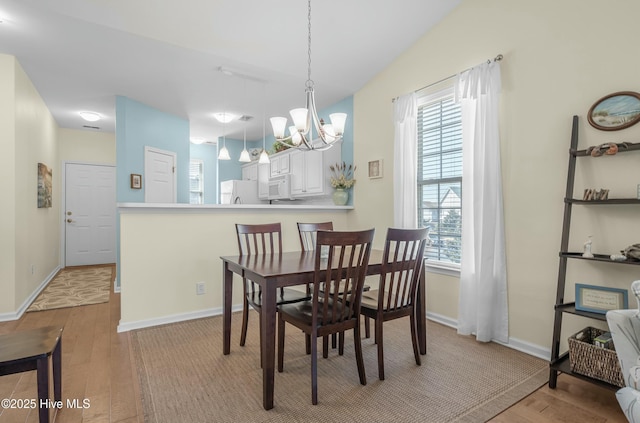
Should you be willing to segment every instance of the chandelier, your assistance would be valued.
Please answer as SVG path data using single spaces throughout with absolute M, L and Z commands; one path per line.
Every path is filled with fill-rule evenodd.
M 285 135 L 287 123 L 287 117 L 274 117 L 270 119 L 276 141 L 287 146 L 303 150 L 326 150 L 342 139 L 347 115 L 343 113 L 334 113 L 329 116 L 331 123 L 326 123 L 318 117 L 314 94 L 314 83 L 311 77 L 311 0 L 308 0 L 308 69 L 307 80 L 305 84 L 306 107 L 293 109 L 289 112 L 294 123 L 289 128 L 289 136 Z M 313 138 L 314 129 L 319 139 Z

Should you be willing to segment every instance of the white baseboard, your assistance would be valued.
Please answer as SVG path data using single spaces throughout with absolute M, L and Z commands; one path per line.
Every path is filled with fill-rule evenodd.
M 505 346 L 535 357 L 545 360 L 550 360 L 551 352 L 549 348 L 544 347 L 514 338 L 510 337 L 508 343 L 495 342 Z M 457 328 L 457 320 L 441 315 L 427 312 L 427 318 L 433 321 L 455 329 Z
M 119 293 L 121 292 L 121 288 L 118 282 L 117 276 L 115 279 L 114 277 L 114 293 Z
M 213 316 L 222 315 L 222 307 L 216 307 L 218 308 L 205 309 L 197 311 L 177 314 L 151 319 L 128 322 L 124 322 L 120 321 L 117 330 L 118 333 L 125 332 L 132 330 L 179 322 Z M 232 306 L 232 312 L 241 311 L 243 304 Z
M 158 318 L 131 322 L 120 322 L 117 331 L 122 332 L 172 323 L 207 317 L 222 315 L 222 308 L 218 308 L 206 309 L 195 312 L 191 312 L 171 315 Z M 514 338 L 510 337 L 508 343 L 500 343 L 500 344 L 532 356 L 545 360 L 549 360 L 551 355 L 550 349 Z M 452 328 L 457 328 L 457 320 L 441 315 L 434 313 L 427 313 L 428 319 Z M 243 305 L 236 305 L 232 307 L 232 312 L 241 311 Z
M 31 304 L 37 297 L 40 293 L 49 283 L 61 269 L 61 266 L 57 266 L 33 292 L 27 297 L 19 308 L 14 312 L 4 313 L 0 313 L 0 321 L 8 321 L 17 320 L 21 318 Z

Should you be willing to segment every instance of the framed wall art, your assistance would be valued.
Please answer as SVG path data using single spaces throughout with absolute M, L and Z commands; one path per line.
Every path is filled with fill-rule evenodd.
M 368 175 L 369 179 L 382 178 L 383 174 L 383 167 L 382 169 L 383 164 L 382 159 L 377 159 L 379 160 L 369 161 L 368 164 Z
M 640 119 L 640 93 L 628 91 L 610 94 L 600 99 L 592 106 L 588 112 L 588 120 L 591 125 L 597 129 L 607 131 L 613 131 L 627 128 L 637 123 Z
M 576 283 L 575 288 L 576 292 L 575 297 L 576 298 L 575 305 L 576 310 L 591 312 L 595 313 L 604 314 L 609 310 L 624 309 L 628 309 L 628 290 L 622 289 L 582 284 Z
M 52 170 L 46 165 L 42 163 L 38 163 L 37 191 L 37 208 L 48 208 L 52 207 Z
M 142 187 L 142 182 L 141 175 L 139 174 L 131 174 L 130 177 L 130 185 L 132 189 L 141 189 Z

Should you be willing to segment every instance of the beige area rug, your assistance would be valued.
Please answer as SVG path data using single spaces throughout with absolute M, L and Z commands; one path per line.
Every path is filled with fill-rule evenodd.
M 222 355 L 222 321 L 221 316 L 132 331 L 132 342 L 140 385 L 145 422 L 365 422 L 484 422 L 548 382 L 548 362 L 493 343 L 477 343 L 474 338 L 456 335 L 456 330 L 428 321 L 428 347 L 421 366 L 415 366 L 407 319 L 402 319 L 385 323 L 385 366 L 386 380 L 380 381 L 377 374 L 377 349 L 372 339 L 362 339 L 368 385 L 360 386 L 357 373 L 352 333 L 345 334 L 345 356 L 339 356 L 336 350 L 330 350 L 329 359 L 323 359 L 319 351 L 318 375 L 319 405 L 311 405 L 310 358 L 304 352 L 304 335 L 288 324 L 286 335 L 284 372 L 275 374 L 274 409 L 267 411 L 262 408 L 262 372 L 260 367 L 256 312 L 251 312 L 246 347 L 239 347 L 240 314 L 233 315 L 231 355 Z
M 110 295 L 110 289 L 112 278 L 112 267 L 92 267 L 83 268 L 66 268 L 60 271 L 40 294 L 27 310 L 27 312 L 47 310 L 108 302 Z

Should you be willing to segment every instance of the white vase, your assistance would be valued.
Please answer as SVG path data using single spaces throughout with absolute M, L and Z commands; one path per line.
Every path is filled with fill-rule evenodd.
M 339 205 L 342 206 L 347 204 L 349 196 L 349 192 L 344 189 L 340 188 L 336 188 L 333 194 L 333 201 L 335 205 Z

